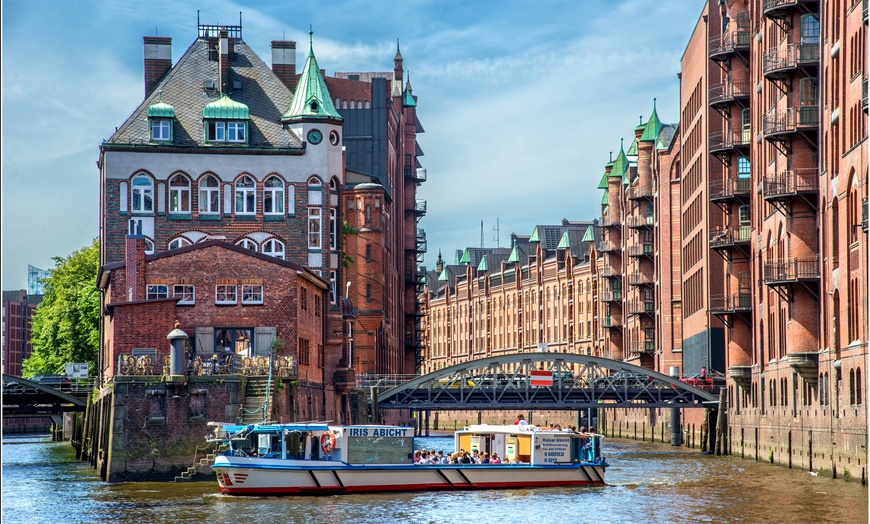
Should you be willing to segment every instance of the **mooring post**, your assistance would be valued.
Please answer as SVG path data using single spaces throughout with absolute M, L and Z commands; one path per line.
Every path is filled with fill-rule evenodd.
M 672 446 L 681 446 L 682 444 L 681 414 L 679 408 L 673 407 L 675 408 L 671 408 L 671 442 Z M 679 378 L 680 370 L 679 366 L 670 366 L 670 376 L 674 378 Z

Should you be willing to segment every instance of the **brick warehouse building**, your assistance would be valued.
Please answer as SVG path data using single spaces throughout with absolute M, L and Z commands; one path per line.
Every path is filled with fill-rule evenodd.
M 671 141 L 656 141 L 650 161 L 640 155 L 649 121 L 635 129 L 636 142 L 609 163 L 599 188 L 606 189 L 601 220 L 601 242 L 592 247 L 601 283 L 593 343 L 593 354 L 637 363 L 667 374 L 669 365 L 679 365 L 684 374 L 694 374 L 704 367 L 726 375 L 727 425 L 722 451 L 847 478 L 866 478 L 868 319 L 867 178 L 867 10 L 861 2 L 827 2 L 774 0 L 736 1 L 710 2 L 702 12 L 682 58 L 680 78 L 680 123 Z M 641 409 L 615 413 L 602 410 L 613 435 L 668 416 Z M 692 444 L 702 433 L 703 419 L 689 410 L 683 416 Z M 656 307 L 654 318 L 632 303 L 650 298 L 636 291 L 651 289 Z M 638 345 L 651 322 L 655 344 Z M 429 319 L 431 334 L 446 328 L 436 316 Z M 647 202 L 653 202 L 652 238 L 648 234 Z M 638 316 L 640 333 L 628 325 L 631 314 Z M 655 245 L 653 258 L 644 253 L 650 240 Z M 652 174 L 652 187 L 644 184 L 644 171 Z M 476 316 L 469 321 L 472 331 L 479 325 Z
M 242 39 L 242 26 L 198 25 L 199 35 L 173 66 L 169 37 L 144 37 L 145 99 L 101 146 L 99 162 L 104 314 L 99 368 L 102 379 L 125 384 L 125 393 L 113 402 L 130 401 L 138 393 L 130 379 L 116 374 L 117 356 L 134 349 L 153 348 L 168 352 L 166 327 L 178 320 L 189 335 L 189 354 L 206 359 L 220 349 L 227 331 L 242 335 L 241 356 L 288 354 L 298 361 L 299 387 L 293 391 L 295 405 L 279 409 L 288 416 L 341 421 L 365 420 L 364 395 L 354 393 L 356 372 L 414 373 L 419 358 L 415 335 L 419 321 L 416 281 L 425 235 L 416 225 L 425 212 L 425 202 L 416 199 L 416 188 L 426 179 L 415 135 L 424 131 L 416 116 L 417 100 L 403 76 L 403 57 L 396 51 L 393 71 L 378 73 L 340 73 L 328 78 L 315 59 L 312 41 L 301 74 L 296 72 L 295 41 L 272 41 L 272 67 L 267 66 Z M 301 290 L 276 290 L 278 268 L 287 266 L 326 286 L 322 297 L 312 291 L 309 307 L 322 298 L 323 319 L 303 326 L 292 314 L 291 302 L 305 296 Z M 127 285 L 126 296 L 120 294 L 131 232 L 143 245 L 148 265 L 144 295 Z M 219 288 L 262 286 L 263 304 L 215 304 Z M 353 302 L 355 355 L 346 348 L 340 304 L 344 293 Z M 210 392 L 231 410 L 242 403 L 243 383 Z M 93 459 L 107 479 L 130 478 L 137 466 L 121 468 Z M 111 395 L 103 396 L 92 417 L 102 426 L 113 420 Z M 212 401 L 207 416 L 223 421 L 232 414 Z M 154 323 L 127 323 L 145 310 L 156 316 Z M 201 296 L 191 306 L 184 291 L 193 281 Z M 102 437 L 96 446 L 108 450 L 111 440 Z M 275 338 L 284 341 L 276 351 L 270 344 Z M 391 412 L 397 423 L 408 413 Z M 274 258 L 274 269 L 268 270 L 267 258 Z M 379 264 L 371 264 L 374 246 Z

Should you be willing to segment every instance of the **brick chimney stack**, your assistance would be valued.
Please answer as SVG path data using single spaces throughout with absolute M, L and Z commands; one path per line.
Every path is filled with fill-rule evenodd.
M 292 93 L 295 91 L 297 81 L 296 78 L 296 41 L 276 40 L 271 42 L 272 56 L 272 71 Z
M 144 67 L 145 97 L 147 98 L 154 90 L 159 82 L 172 67 L 171 44 L 172 40 L 170 37 L 144 36 Z
M 126 251 L 125 258 L 126 280 L 126 295 L 128 301 L 145 300 L 145 238 L 141 231 L 141 225 L 137 228 L 135 224 L 131 222 L 129 233 L 126 238 Z
M 230 92 L 232 85 L 229 77 L 230 41 L 227 29 L 221 29 L 219 39 L 219 54 L 220 90 L 222 94 L 227 94 Z

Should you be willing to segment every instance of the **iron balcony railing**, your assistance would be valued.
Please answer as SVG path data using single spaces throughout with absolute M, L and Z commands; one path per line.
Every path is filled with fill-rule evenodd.
M 819 43 L 796 43 L 780 47 L 773 48 L 766 51 L 763 55 L 762 61 L 764 74 L 768 76 L 775 76 L 786 72 L 793 69 L 811 67 L 817 67 L 819 63 Z
M 739 52 L 748 52 L 751 40 L 750 32 L 745 30 L 740 30 L 713 37 L 709 41 L 709 57 L 714 60 L 724 60 L 728 55 Z
M 599 246 L 599 251 L 603 253 L 606 252 L 617 252 L 621 250 L 620 245 L 617 243 L 610 241 L 602 241 Z
M 654 253 L 654 246 L 652 242 L 644 242 L 642 243 L 632 244 L 627 247 L 627 252 L 629 257 L 635 257 L 652 256 Z
M 770 18 L 781 18 L 787 15 L 790 10 L 800 4 L 818 3 L 818 0 L 765 0 L 763 7 L 763 11 L 764 15 Z
M 789 259 L 785 259 L 769 261 L 764 264 L 764 283 L 770 285 L 775 285 L 806 281 L 818 281 L 820 278 L 819 255 L 805 257 L 797 257 Z
M 749 129 L 739 129 L 735 130 L 730 130 L 722 132 L 711 132 L 709 135 L 709 150 L 714 153 L 721 152 L 727 152 L 737 148 L 747 148 L 751 140 L 751 133 Z
M 778 200 L 784 197 L 796 196 L 800 194 L 811 194 L 819 192 L 819 176 L 817 168 L 802 168 L 765 176 L 763 183 L 763 197 L 767 200 Z
M 602 293 L 601 298 L 601 302 L 620 302 L 622 299 L 622 290 L 607 290 Z
M 628 228 L 637 229 L 654 226 L 654 215 L 631 215 L 626 218 L 625 223 Z
M 643 301 L 631 301 L 628 305 L 628 311 L 630 315 L 649 314 L 653 314 L 655 311 L 655 305 L 654 301 L 650 300 L 645 300 Z
M 751 233 L 752 231 L 750 226 L 742 226 L 735 228 L 729 226 L 715 229 L 709 232 L 711 248 L 724 247 L 729 247 L 738 244 L 748 244 L 751 240 Z
M 617 266 L 609 265 L 604 265 L 602 271 L 602 276 L 607 277 L 617 277 L 622 275 L 621 267 Z
M 628 352 L 633 354 L 644 353 L 655 353 L 655 342 L 647 340 L 645 341 L 633 341 L 628 344 Z
M 648 285 L 653 283 L 653 275 L 637 272 L 636 272 L 634 273 L 630 273 L 626 275 L 626 280 L 629 285 L 637 286 L 644 285 Z
M 806 106 L 786 108 L 787 109 L 772 110 L 765 114 L 763 125 L 763 132 L 766 138 L 770 138 L 785 134 L 792 134 L 801 131 L 814 131 L 818 129 L 819 125 L 819 109 L 818 105 L 806 105 Z
M 746 177 L 740 178 L 730 178 L 722 180 L 711 181 L 709 192 L 711 201 L 726 200 L 738 197 L 748 197 L 751 193 L 751 178 Z
M 604 317 L 602 324 L 604 328 L 620 328 L 623 324 L 621 315 L 609 315 Z
M 600 226 L 605 227 L 619 227 L 621 224 L 619 216 L 614 216 L 604 215 L 601 218 Z
M 751 312 L 752 308 L 752 295 L 749 293 L 740 293 L 736 294 L 716 295 L 710 296 L 710 309 L 712 314 L 726 314 Z
M 415 201 L 414 210 L 415 214 L 421 215 L 425 215 L 427 210 L 427 201 L 425 200 L 419 199 Z
M 750 97 L 750 85 L 749 81 L 727 81 L 710 86 L 709 91 L 709 102 L 710 106 L 723 105 L 739 99 L 745 99 Z
M 637 183 L 638 184 L 629 187 L 628 192 L 628 200 L 634 200 L 652 198 L 653 194 L 652 188 L 647 186 L 643 184 Z

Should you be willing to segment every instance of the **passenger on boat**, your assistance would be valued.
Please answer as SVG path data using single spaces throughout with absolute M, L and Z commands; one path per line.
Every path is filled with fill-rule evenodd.
M 471 460 L 473 464 L 477 464 L 480 463 L 481 457 L 479 453 L 478 449 L 474 448 L 472 451 Z
M 443 452 L 444 451 L 439 450 L 437 453 L 436 458 L 436 463 L 439 464 L 445 464 L 447 463 L 446 458 Z
M 463 452 L 460 461 L 461 464 L 471 464 L 473 463 L 471 459 L 469 454 L 467 452 Z
M 502 463 L 496 452 L 493 452 L 491 458 L 490 456 L 489 463 L 492 464 L 500 464 Z
M 490 462 L 490 457 L 489 453 L 484 453 L 482 458 L 480 459 L 479 463 L 482 464 L 489 464 Z
M 414 452 L 413 461 L 415 464 L 420 462 L 421 458 L 421 451 L 419 450 L 415 450 Z
M 514 425 L 526 425 L 527 423 L 524 418 L 523 414 L 518 414 L 517 417 L 516 422 L 515 420 Z

